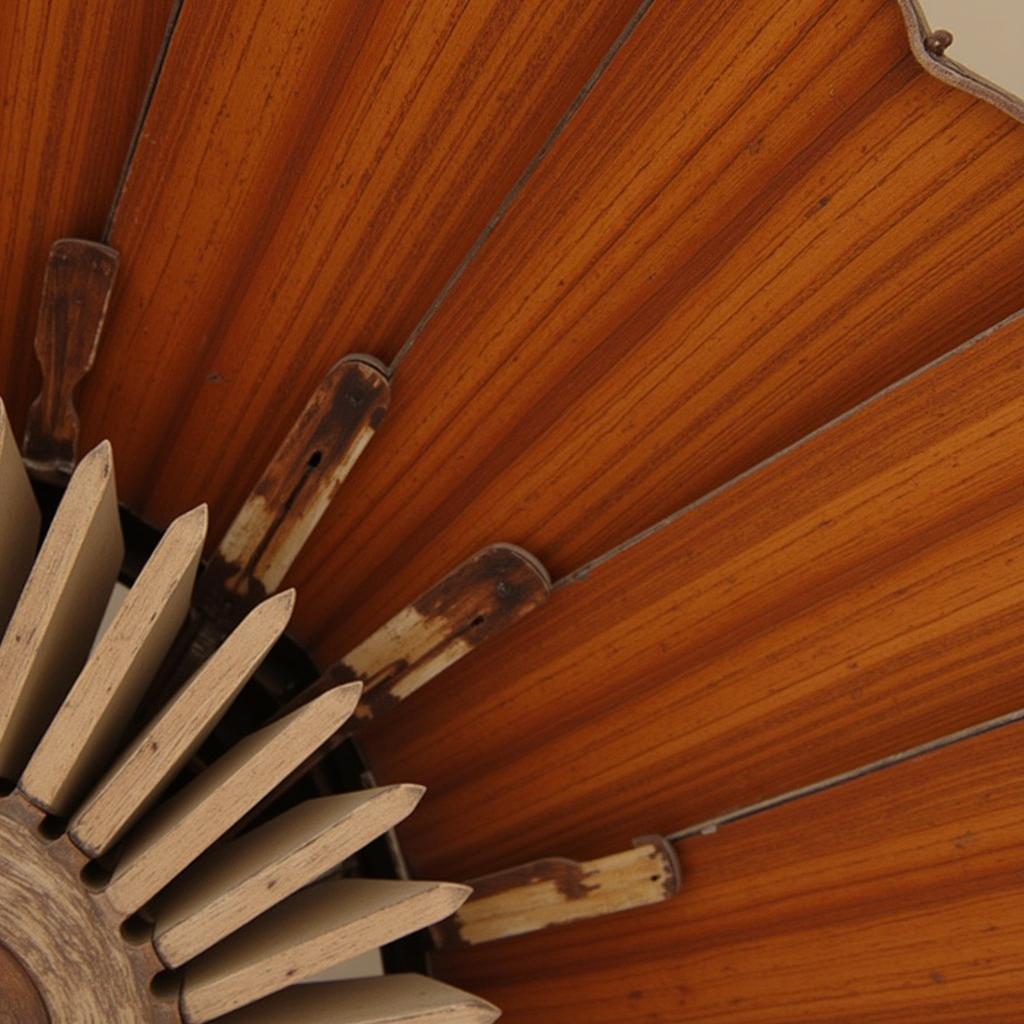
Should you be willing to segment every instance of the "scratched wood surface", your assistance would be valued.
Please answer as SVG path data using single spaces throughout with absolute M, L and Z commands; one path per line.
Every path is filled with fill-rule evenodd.
M 417 778 L 428 794 L 401 834 L 414 867 L 464 878 L 553 853 L 581 859 L 606 853 L 642 833 L 673 831 L 1018 708 L 1024 588 L 1019 566 L 1024 548 L 1024 316 L 926 370 L 681 516 L 670 525 L 553 593 L 545 606 L 449 670 L 443 685 L 410 697 L 401 715 L 362 736 L 379 782 Z
M 928 76 L 911 57 L 897 5 L 890 1 L 759 0 L 750 4 L 655 3 L 399 367 L 388 419 L 350 481 L 351 491 L 293 574 L 301 596 L 296 622 L 326 662 L 348 649 L 459 559 L 486 542 L 509 539 L 536 553 L 557 578 L 746 469 L 892 381 L 1019 308 L 1024 290 L 1024 125 Z
M 110 240 L 122 253 L 123 273 L 101 358 L 82 398 L 86 432 L 115 439 L 122 497 L 159 521 L 188 494 L 204 494 L 211 507 L 211 537 L 218 538 L 323 374 L 341 356 L 361 350 L 390 360 L 428 307 L 633 13 L 637 0 L 531 0 L 524 2 L 301 0 L 282 5 L 256 0 L 206 0 L 183 8 Z M 163 453 L 158 474 L 151 456 L 155 447 Z
M 435 957 L 439 978 L 461 985 L 503 1007 L 502 1024 L 645 1021 L 670 1022 L 726 1020 L 733 1024 L 894 1024 L 1017 1024 L 1024 948 L 1024 917 L 1020 912 L 1021 869 L 1019 851 L 1024 838 L 1024 726 L 1019 722 L 722 827 L 717 834 L 687 839 L 676 844 L 685 874 L 680 898 L 630 914 Z
M 98 0 L 86 4 L 76 0 L 6 0 L 0 6 L 0 280 L 0 384 L 19 438 L 29 403 L 37 394 L 39 379 L 31 343 L 36 326 L 47 254 L 54 239 L 71 236 L 97 240 L 101 237 L 175 0 L 148 0 L 144 3 Z

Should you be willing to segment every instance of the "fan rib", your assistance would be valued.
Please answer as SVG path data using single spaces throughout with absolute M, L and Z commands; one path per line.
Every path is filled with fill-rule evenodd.
M 410 814 L 424 794 L 423 786 L 396 785 L 387 787 L 314 799 L 298 805 L 238 839 L 210 851 L 198 860 L 159 897 L 154 909 L 156 918 L 154 945 L 167 966 L 177 968 L 304 886 L 320 878 Z
M 347 879 L 324 882 L 301 891 L 201 956 L 186 967 L 181 1006 L 187 1024 L 202 1024 L 371 949 L 427 926 L 454 912 L 471 892 L 468 887 L 446 883 Z
M 207 529 L 207 513 L 205 504 L 173 521 L 97 645 L 31 759 L 19 785 L 27 798 L 52 814 L 68 816 L 112 759 L 125 728 L 187 615 L 191 594 Z
M 352 714 L 362 689 L 358 682 L 333 689 L 300 710 L 244 738 L 204 772 L 157 809 L 130 837 L 128 845 L 104 894 L 116 911 L 131 915 L 162 890 L 307 755 L 326 740 Z
M 151 805 L 198 748 L 283 632 L 294 606 L 294 591 L 287 591 L 268 599 L 255 608 L 115 763 L 70 822 L 69 833 L 76 844 L 93 858 L 104 854 Z
M 0 519 L 0 631 L 7 625 L 32 567 L 40 531 L 40 513 L 2 401 L 0 401 Z
M 397 974 L 374 978 L 308 984 L 287 989 L 220 1019 L 216 1024 L 492 1024 L 501 1013 L 492 1004 L 435 980 L 413 974 Z
M 71 479 L 31 571 L 0 647 L 0 678 L 5 683 L 0 691 L 0 776 L 16 780 L 84 664 L 120 568 L 124 550 L 118 514 L 111 447 L 104 441 L 82 460 Z

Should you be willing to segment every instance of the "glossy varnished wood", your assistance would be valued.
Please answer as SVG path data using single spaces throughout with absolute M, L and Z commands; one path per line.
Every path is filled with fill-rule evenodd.
M 530 0 L 526 2 L 299 0 L 282 5 L 256 0 L 208 0 L 184 5 L 112 231 L 112 243 L 123 253 L 123 274 L 102 353 L 83 400 L 86 433 L 112 437 L 117 447 L 122 496 L 160 522 L 188 494 L 205 494 L 211 505 L 211 535 L 218 538 L 324 373 L 339 357 L 360 350 L 389 359 L 406 339 L 631 16 L 637 0 Z M 164 453 L 158 473 L 150 455 L 156 447 Z
M 68 236 L 101 238 L 175 0 L 147 0 L 143 4 L 109 0 L 82 3 L 78 0 L 6 0 L 0 7 L 0 267 L 0 383 L 19 437 L 23 431 L 27 407 L 38 391 L 39 376 L 32 347 L 48 250 L 55 239 Z
M 469 654 L 425 700 L 415 694 L 392 721 L 362 736 L 380 782 L 416 777 L 428 787 L 418 814 L 400 834 L 414 867 L 465 878 L 542 855 L 597 856 L 643 832 L 676 830 L 1018 708 L 1024 588 L 1019 567 L 1024 546 L 1024 318 L 1018 318 L 877 399 L 698 505 L 638 544 L 554 591 L 548 603 L 497 642 Z
M 1024 293 L 1024 125 L 925 74 L 910 54 L 899 11 L 893 0 L 753 2 L 749 4 L 655 3 L 398 368 L 389 417 L 314 549 L 295 567 L 301 598 L 296 624 L 325 661 L 337 657 L 401 607 L 456 559 L 497 538 L 523 544 L 559 577 L 674 511 L 1019 307 Z
M 727 1021 L 734 1024 L 1016 1024 L 1020 1016 L 1020 980 L 1024 971 L 1024 918 L 1019 911 L 1022 876 L 1019 853 L 1024 837 L 1024 726 L 1018 722 L 720 828 L 717 834 L 686 839 L 677 845 L 684 869 L 683 891 L 676 900 L 630 914 L 435 957 L 439 978 L 465 985 L 503 1008 L 502 1024 L 573 1024 L 582 1019 L 599 1024 Z

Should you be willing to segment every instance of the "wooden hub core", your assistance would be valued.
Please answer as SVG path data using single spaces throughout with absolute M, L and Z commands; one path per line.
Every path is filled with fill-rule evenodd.
M 175 1006 L 152 995 L 149 983 L 162 968 L 148 940 L 135 945 L 121 937 L 121 921 L 100 894 L 90 892 L 80 875 L 88 860 L 63 834 L 51 839 L 41 830 L 46 817 L 16 794 L 0 799 L 0 978 L 0 1024 L 47 1024 L 66 1021 L 141 1022 L 172 1022 L 180 1019 Z

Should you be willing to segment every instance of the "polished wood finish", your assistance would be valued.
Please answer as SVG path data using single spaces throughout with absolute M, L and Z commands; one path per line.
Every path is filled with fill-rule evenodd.
M 39 374 L 32 348 L 48 251 L 54 240 L 68 236 L 101 240 L 176 0 L 147 0 L 141 4 L 118 0 L 6 0 L 0 6 L 0 334 L 0 379 L 19 438 L 23 430 L 28 406 L 39 390 Z
M 523 544 L 560 577 L 723 483 L 890 383 L 1019 308 L 1024 294 L 1024 229 L 1020 183 L 1024 170 L 1024 125 L 925 74 L 910 55 L 899 11 L 893 0 L 850 0 L 824 7 L 818 0 L 758 0 L 752 3 L 655 3 L 397 369 L 390 415 L 349 482 L 350 491 L 291 578 L 303 596 L 295 623 L 325 663 L 351 647 L 437 577 L 446 563 L 498 538 Z
M 413 330 L 634 12 L 637 0 L 484 0 L 467 5 L 463 0 L 305 0 L 275 5 L 259 0 L 209 0 L 184 5 L 111 234 L 125 264 L 103 351 L 82 398 L 85 434 L 110 436 L 117 446 L 124 498 L 157 522 L 193 493 L 210 498 L 212 536 L 220 535 L 324 373 L 339 357 L 359 350 L 390 359 Z M 150 456 L 156 447 L 164 454 L 158 472 Z
M 79 422 L 74 403 L 76 389 L 93 364 L 118 266 L 118 253 L 107 246 L 79 239 L 61 239 L 51 247 L 43 284 L 43 293 L 35 339 L 35 350 L 42 373 L 42 390 L 29 409 L 23 448 L 24 457 L 36 471 L 71 474 L 77 460 Z
M 429 790 L 417 815 L 400 833 L 413 867 L 463 878 L 544 855 L 599 856 L 646 830 L 665 834 L 1018 708 L 1024 590 L 1019 567 L 1024 544 L 1024 398 L 1024 317 L 1018 317 L 691 508 L 646 539 L 555 590 L 545 606 L 512 629 L 502 642 L 470 654 L 424 700 L 414 696 L 384 727 L 362 735 L 379 782 L 417 777 Z
M 679 899 L 634 913 L 434 957 L 439 978 L 469 987 L 503 1008 L 502 1024 L 554 1024 L 644 1022 L 659 1024 L 721 1020 L 741 1024 L 1017 1024 L 1024 951 L 1020 851 L 1024 838 L 1024 724 L 1017 722 L 722 827 L 713 835 L 692 837 L 677 844 L 686 880 Z

